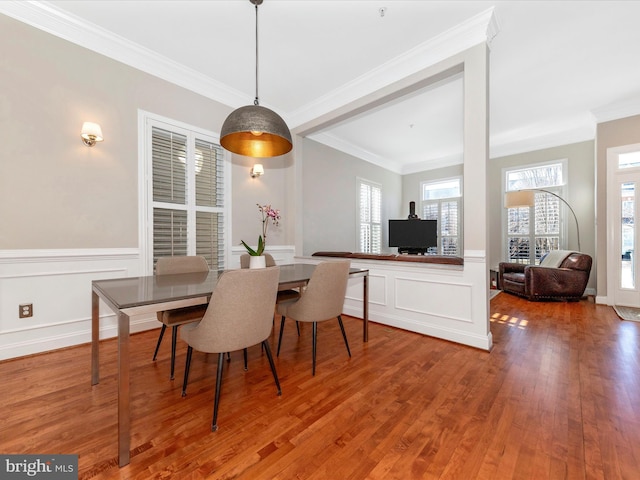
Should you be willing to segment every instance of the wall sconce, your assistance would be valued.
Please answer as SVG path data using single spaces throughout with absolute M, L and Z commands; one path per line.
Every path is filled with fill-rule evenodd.
M 264 169 L 262 164 L 255 164 L 252 168 L 250 172 L 250 177 L 254 178 L 258 177 L 264 174 Z
M 82 128 L 81 133 L 81 137 L 83 142 L 86 146 L 90 147 L 94 146 L 98 142 L 104 141 L 100 125 L 96 123 L 88 122 L 84 122 Z

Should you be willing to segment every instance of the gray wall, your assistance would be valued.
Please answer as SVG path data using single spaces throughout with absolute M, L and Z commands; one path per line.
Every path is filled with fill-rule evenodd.
M 566 159 L 568 163 L 568 178 L 564 179 L 568 187 L 566 199 L 575 211 L 580 227 L 580 241 L 582 251 L 589 254 L 595 259 L 595 213 L 594 209 L 595 201 L 594 195 L 595 149 L 594 140 L 561 146 L 514 155 L 491 159 L 489 163 L 488 186 L 488 197 L 490 248 L 489 254 L 490 266 L 495 266 L 505 258 L 502 237 L 503 202 L 502 193 L 502 172 L 504 168 L 522 166 L 543 162 Z M 577 244 L 575 225 L 574 219 L 568 218 L 569 248 L 576 248 Z M 595 261 L 588 288 L 595 288 Z
M 216 132 L 230 111 L 228 107 L 7 17 L 0 14 L 0 239 L 0 249 L 136 248 L 138 244 L 138 108 Z M 92 148 L 86 148 L 79 139 L 83 120 L 101 124 L 105 141 Z
M 306 138 L 303 142 L 302 189 L 303 255 L 309 255 L 320 250 L 349 251 L 359 251 L 356 228 L 357 222 L 356 211 L 358 198 L 357 179 L 362 178 L 382 185 L 382 207 L 383 249 L 388 252 L 387 226 L 388 218 L 401 218 L 402 179 L 400 175 L 338 151 Z
M 409 214 L 409 202 L 416 201 L 416 212 L 420 217 L 420 212 L 419 208 L 421 200 L 421 183 L 442 179 L 463 176 L 463 165 L 459 164 L 412 174 L 407 174 L 402 177 L 402 208 L 401 215 L 397 218 L 406 218 Z
M 262 233 L 261 217 L 256 204 L 265 205 L 270 204 L 272 208 L 280 210 L 281 220 L 276 228 L 270 221 L 267 233 L 267 247 L 277 245 L 292 245 L 294 236 L 294 210 L 290 205 L 291 188 L 288 182 L 288 171 L 293 168 L 293 160 L 290 155 L 268 159 L 254 159 L 246 157 L 234 156 L 232 171 L 232 246 L 239 246 L 241 239 L 253 246 L 257 245 L 258 236 Z M 254 163 L 262 163 L 265 171 L 263 176 L 255 178 L 250 177 L 250 171 Z
M 138 246 L 138 142 L 137 114 L 139 108 L 218 133 L 230 108 L 0 14 L 0 211 L 0 250 L 17 249 L 125 248 Z M 319 250 L 357 250 L 356 221 L 356 177 L 383 184 L 383 238 L 386 239 L 386 219 L 407 217 L 409 200 L 419 201 L 419 182 L 459 174 L 462 165 L 402 176 L 306 139 L 301 141 L 304 152 L 301 173 L 302 218 L 294 219 L 294 167 L 291 155 L 263 162 L 266 172 L 260 179 L 250 179 L 251 159 L 233 156 L 232 245 L 237 245 L 241 239 L 255 239 L 261 230 L 255 203 L 269 203 L 282 210 L 281 228 L 270 230 L 270 244 L 284 245 L 295 243 L 295 221 L 303 222 L 303 254 Z M 490 160 L 488 167 L 489 234 L 490 266 L 502 260 L 501 224 L 502 220 L 501 168 L 569 157 L 569 200 L 579 217 L 583 250 L 595 256 L 595 143 L 591 141 Z M 606 148 L 640 142 L 640 115 L 598 125 L 597 188 L 599 290 L 606 294 L 606 197 L 605 184 Z M 78 136 L 83 120 L 101 123 L 106 141 L 93 148 L 84 147 Z

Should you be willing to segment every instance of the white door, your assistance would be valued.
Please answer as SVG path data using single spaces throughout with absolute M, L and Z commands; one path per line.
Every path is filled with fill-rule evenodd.
M 638 227 L 640 220 L 640 144 L 609 149 L 607 153 L 607 196 L 608 230 L 607 282 L 608 294 L 614 305 L 636 307 L 640 308 L 640 278 L 638 278 L 640 261 L 640 231 Z

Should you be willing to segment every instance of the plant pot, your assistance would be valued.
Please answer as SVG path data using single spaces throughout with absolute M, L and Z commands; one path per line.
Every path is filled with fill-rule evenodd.
M 259 256 L 250 256 L 250 260 L 249 267 L 250 269 L 265 268 L 266 266 L 266 257 L 261 255 Z

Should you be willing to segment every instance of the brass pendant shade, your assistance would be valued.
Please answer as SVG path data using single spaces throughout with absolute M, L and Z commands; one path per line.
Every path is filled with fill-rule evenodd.
M 234 153 L 245 156 L 261 158 L 279 156 L 287 153 L 292 150 L 292 139 L 291 134 L 284 120 L 275 112 L 259 105 L 251 105 L 238 108 L 229 115 L 222 126 L 220 144 L 226 149 Z
M 290 131 L 284 120 L 276 113 L 269 109 L 259 105 L 258 90 L 258 7 L 264 0 L 248 0 L 255 6 L 256 22 L 256 31 L 255 35 L 256 45 L 256 91 L 254 105 L 244 106 L 233 111 L 226 119 L 222 126 L 220 142 L 223 148 L 239 155 L 261 158 L 279 156 L 287 153 L 292 150 L 292 139 Z

